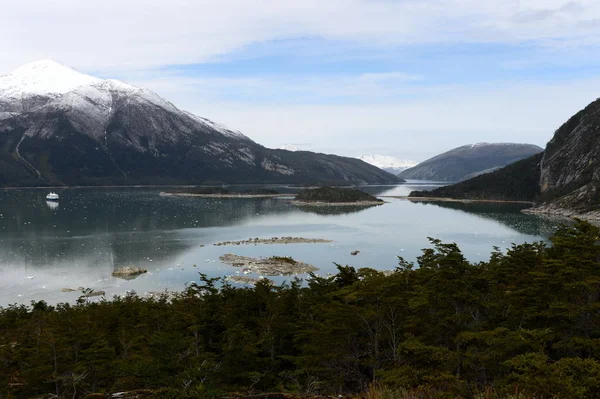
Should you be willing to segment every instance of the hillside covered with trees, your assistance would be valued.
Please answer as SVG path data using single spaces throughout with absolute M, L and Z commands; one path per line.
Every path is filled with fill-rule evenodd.
M 479 143 L 461 146 L 426 160 L 411 168 L 404 170 L 398 176 L 405 179 L 457 182 L 504 167 L 518 161 L 532 156 L 543 151 L 540 147 L 530 144 L 508 143 Z
M 455 244 L 431 240 L 431 248 L 424 249 L 416 266 L 400 258 L 398 268 L 389 276 L 375 270 L 339 266 L 339 274 L 326 278 L 313 276 L 305 286 L 296 280 L 279 287 L 261 283 L 252 288 L 235 288 L 222 281 L 201 276 L 200 282 L 173 299 L 143 299 L 132 294 L 123 298 L 91 304 L 82 296 L 79 304 L 50 306 L 41 301 L 28 306 L 11 306 L 0 311 L 0 397 L 5 398 L 106 398 L 108 393 L 144 389 L 148 397 L 165 398 L 221 397 L 228 393 L 287 392 L 305 395 L 347 394 L 403 398 L 599 398 L 600 390 L 600 228 L 580 221 L 573 226 L 560 229 L 552 239 L 552 247 L 539 243 L 514 245 L 505 253 L 494 251 L 487 262 L 470 263 Z
M 540 153 L 528 158 L 514 163 L 496 171 L 478 176 L 456 184 L 442 187 L 429 191 L 414 191 L 410 193 L 410 197 L 435 197 L 446 198 L 469 199 L 525 201 L 534 201 L 540 194 L 539 182 L 540 178 L 540 164 L 543 154 Z

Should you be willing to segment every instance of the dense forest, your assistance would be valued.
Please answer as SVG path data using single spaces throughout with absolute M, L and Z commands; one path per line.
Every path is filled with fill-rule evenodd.
M 543 154 L 539 153 L 531 157 L 516 162 L 496 171 L 478 176 L 456 184 L 442 187 L 429 191 L 414 191 L 409 194 L 413 197 L 435 197 L 465 199 L 508 200 L 519 201 L 534 201 L 540 194 L 539 182 L 540 178 L 540 164 Z
M 235 288 L 223 281 L 201 275 L 198 282 L 173 298 L 147 299 L 133 295 L 90 304 L 84 296 L 76 304 L 51 306 L 41 301 L 0 310 L 0 398 L 106 398 L 112 392 L 143 389 L 147 397 L 166 398 L 221 397 L 233 393 L 284 392 L 302 395 L 362 395 L 369 398 L 600 398 L 600 228 L 581 221 L 559 230 L 548 245 L 541 243 L 514 245 L 505 252 L 495 249 L 487 262 L 468 262 L 455 244 L 431 239 L 431 247 L 423 250 L 415 265 L 401 258 L 392 274 L 340 265 L 338 274 L 327 278 L 313 276 L 305 284 L 295 280 L 277 287 L 262 282 L 252 288 Z

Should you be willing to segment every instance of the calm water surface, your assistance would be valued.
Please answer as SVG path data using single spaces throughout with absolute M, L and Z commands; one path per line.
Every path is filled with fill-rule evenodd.
M 299 209 L 290 203 L 290 198 L 262 199 L 213 199 L 158 196 L 161 189 L 139 188 L 104 189 L 98 188 L 57 190 L 61 198 L 58 205 L 45 202 L 46 190 L 29 189 L 0 191 L 0 306 L 42 299 L 52 302 L 76 300 L 80 293 L 63 293 L 60 289 L 83 287 L 106 291 L 107 297 L 133 290 L 141 294 L 152 291 L 182 290 L 189 281 L 197 281 L 199 271 L 212 276 L 232 275 L 239 269 L 220 263 L 219 256 L 228 253 L 250 256 L 291 256 L 320 268 L 320 276 L 336 270 L 333 262 L 385 270 L 396 267 L 398 254 L 413 261 L 428 244 L 427 237 L 435 237 L 447 242 L 456 242 L 471 261 L 486 260 L 493 247 L 507 248 L 512 244 L 546 239 L 558 225 L 556 220 L 519 213 L 523 205 L 506 204 L 414 203 L 405 200 L 389 199 L 387 205 L 366 209 L 330 208 Z M 216 242 L 256 237 L 267 238 L 276 236 L 296 236 L 335 240 L 330 244 L 304 244 L 213 247 Z M 377 195 L 406 195 L 414 189 L 429 189 L 437 186 L 430 183 L 411 183 L 397 186 L 371 186 L 363 189 Z M 132 280 L 124 280 L 110 276 L 113 270 L 129 264 L 148 269 L 149 273 Z M 278 187 L 278 191 L 291 193 L 295 190 Z M 281 282 L 291 277 L 275 277 L 275 281 Z M 349 255 L 352 250 L 361 250 L 358 256 Z

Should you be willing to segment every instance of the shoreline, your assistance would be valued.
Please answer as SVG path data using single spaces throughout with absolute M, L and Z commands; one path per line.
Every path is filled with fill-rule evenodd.
M 390 198 L 406 200 L 417 202 L 451 202 L 474 203 L 505 203 L 524 204 L 533 205 L 533 201 L 507 200 L 502 200 L 480 199 L 460 199 L 456 198 L 436 197 L 420 197 L 398 196 L 381 196 L 381 198 Z
M 333 206 L 358 206 L 356 207 L 365 206 L 376 206 L 384 204 L 388 202 L 382 201 L 371 201 L 349 202 L 325 202 L 317 201 L 313 202 L 305 201 L 298 201 L 294 200 L 291 204 L 298 206 L 318 206 L 322 207 Z
M 294 194 L 205 194 L 183 193 L 160 192 L 159 195 L 162 197 L 168 197 L 172 196 L 187 197 L 212 198 L 270 198 L 288 196 L 294 196 Z
M 297 190 L 310 189 L 314 189 L 322 187 L 317 185 L 311 186 L 298 186 L 288 183 L 216 183 L 196 184 L 192 183 L 190 184 L 138 184 L 116 185 L 63 185 L 41 186 L 12 186 L 0 187 L 0 190 L 38 189 L 63 189 L 86 188 L 144 188 L 177 187 L 220 187 L 224 186 L 247 187 L 265 186 L 280 187 Z M 392 183 L 390 184 L 367 184 L 364 186 L 395 186 L 404 183 Z M 357 187 L 354 185 L 344 185 L 340 186 L 332 186 L 338 188 L 352 188 Z
M 97 185 L 89 186 L 85 185 L 65 186 L 20 186 L 0 187 L 0 190 L 10 190 L 33 189 L 69 189 L 92 188 L 149 188 L 172 187 L 197 187 L 198 185 L 189 184 L 185 185 L 171 185 L 167 184 L 165 185 Z M 212 186 L 204 186 L 207 187 L 217 187 L 217 185 Z
M 538 208 L 530 208 L 522 210 L 521 212 L 526 214 L 551 216 L 556 217 L 572 219 L 578 219 L 585 220 L 594 224 L 600 224 L 600 211 L 593 211 L 585 213 L 578 213 L 578 211 L 561 208 L 547 208 L 542 207 Z

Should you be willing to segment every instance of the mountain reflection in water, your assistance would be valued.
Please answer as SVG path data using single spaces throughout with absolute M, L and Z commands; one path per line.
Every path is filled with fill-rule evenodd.
M 523 218 L 522 210 L 530 207 L 529 205 L 512 203 L 494 203 L 472 202 L 419 202 L 415 201 L 415 204 L 419 204 L 426 207 L 431 206 L 455 210 L 498 222 L 522 234 L 548 237 L 552 235 L 561 224 L 570 222 L 568 219 L 543 215 L 527 215 L 527 218 Z
M 51 301 L 73 301 L 78 293 L 61 293 L 62 288 L 86 287 L 106 291 L 108 296 L 134 290 L 141 293 L 167 289 L 182 290 L 189 281 L 197 281 L 199 272 L 212 276 L 228 276 L 239 270 L 220 262 L 219 257 L 227 253 L 253 257 L 288 256 L 318 267 L 321 275 L 336 272 L 334 263 L 388 270 L 397 266 L 397 254 L 413 261 L 428 244 L 427 237 L 435 237 L 447 242 L 457 242 L 469 260 L 487 259 L 493 247 L 508 248 L 512 242 L 544 240 L 558 225 L 546 219 L 520 213 L 520 206 L 504 204 L 418 203 L 385 197 L 389 203 L 372 207 L 297 207 L 291 203 L 292 196 L 261 199 L 177 197 L 163 197 L 158 194 L 165 188 L 84 188 L 57 190 L 61 200 L 58 208 L 50 208 L 45 199 L 46 189 L 0 190 L 0 306 L 14 302 L 27 302 L 32 299 L 45 299 Z M 288 236 L 334 240 L 327 244 L 296 244 L 213 246 L 216 242 Z M 115 278 L 110 274 L 117 268 L 131 265 L 147 269 L 148 273 L 130 281 Z M 360 187 L 376 195 L 401 195 L 411 189 L 409 185 Z M 281 187 L 279 192 L 298 192 L 297 188 Z M 277 284 L 290 278 L 281 277 Z M 350 254 L 360 249 L 359 256 Z

